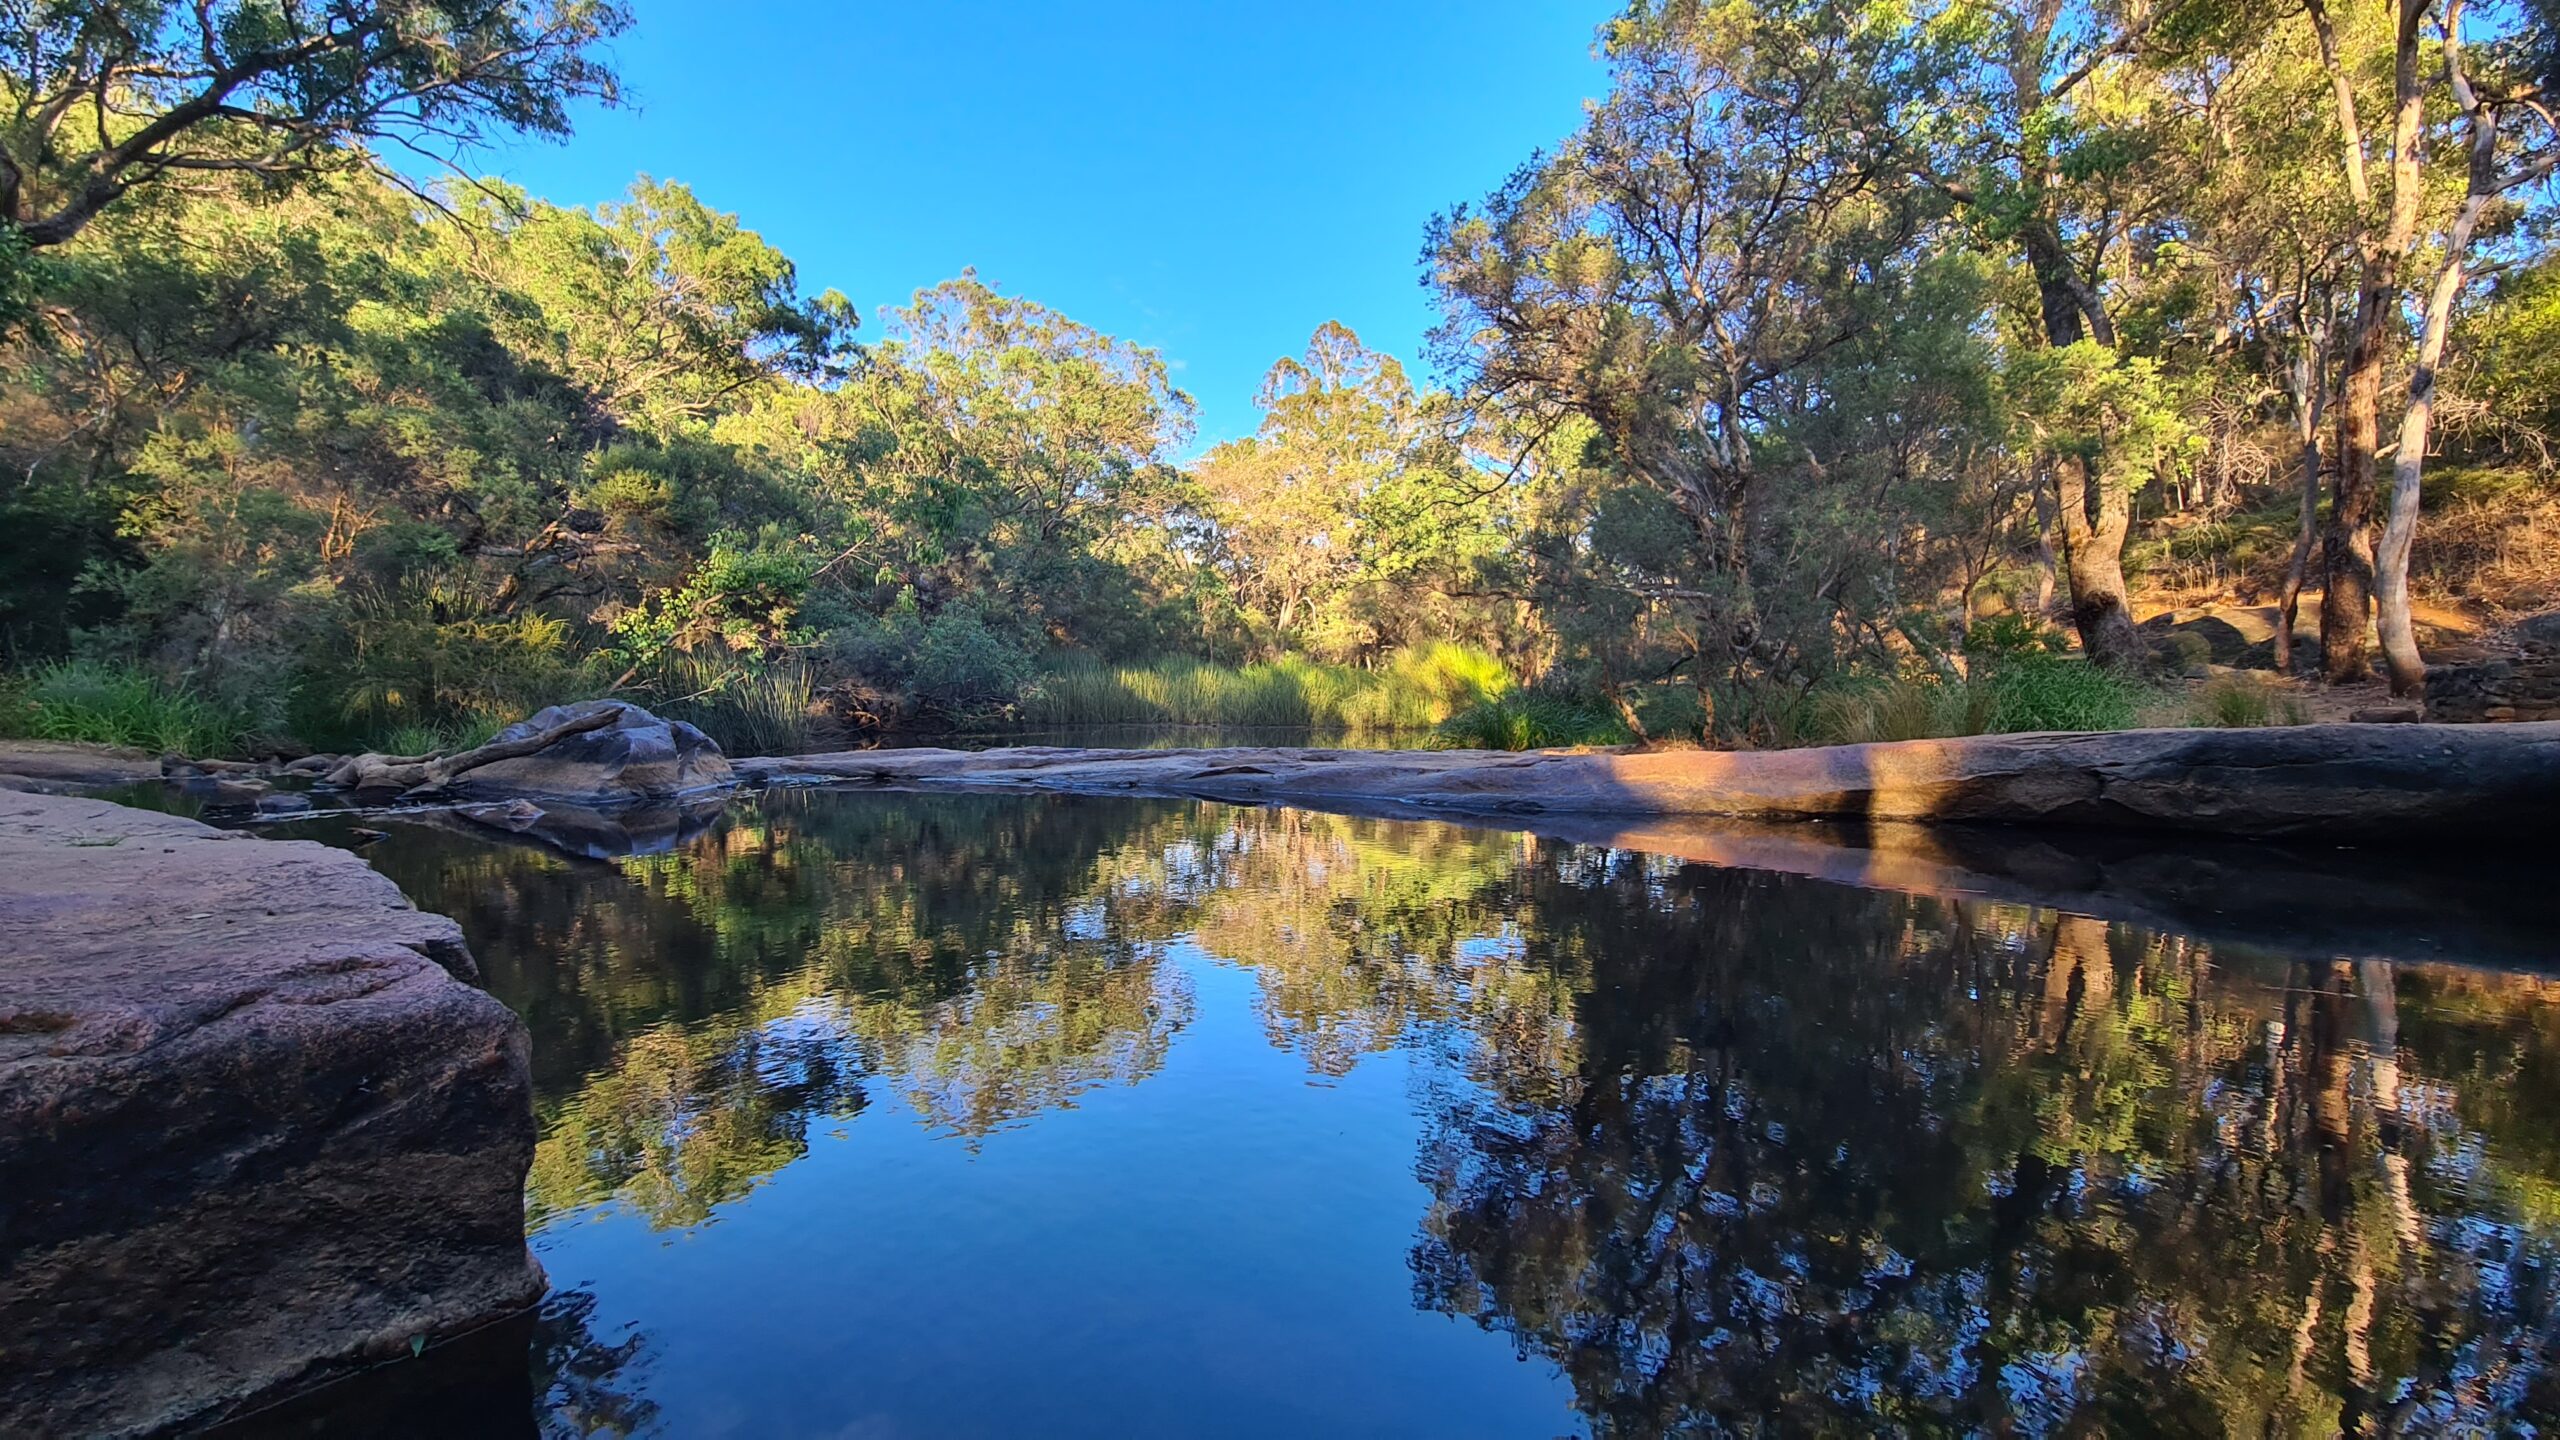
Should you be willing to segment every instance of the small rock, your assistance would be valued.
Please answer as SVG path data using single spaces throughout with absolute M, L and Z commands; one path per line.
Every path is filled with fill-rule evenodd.
M 507 803 L 459 807 L 459 813 L 474 821 L 494 827 L 520 833 L 540 823 L 546 814 L 543 808 L 526 799 L 519 798 Z
M 297 776 L 313 776 L 324 775 L 335 769 L 341 762 L 341 756 L 321 754 L 308 756 L 291 761 L 284 768 L 284 773 Z
M 296 792 L 279 792 L 261 796 L 255 803 L 256 812 L 265 815 L 297 814 L 313 809 L 311 800 L 307 795 Z
M 2423 718 L 2420 707 L 2413 705 L 2395 705 L 2358 708 L 2350 712 L 2349 718 L 2352 723 L 2369 724 L 2396 723 L 2417 723 Z
M 359 848 L 377 843 L 388 838 L 388 832 L 362 827 L 352 827 L 348 833 Z
M 193 781 L 188 787 L 189 793 L 196 795 L 210 805 L 219 807 L 238 806 L 242 807 L 253 806 L 272 789 L 266 782 L 253 779 L 210 779 Z

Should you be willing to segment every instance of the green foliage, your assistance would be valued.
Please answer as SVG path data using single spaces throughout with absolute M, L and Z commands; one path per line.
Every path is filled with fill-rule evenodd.
M 617 99 L 619 83 L 595 51 L 630 22 L 614 0 L 397 0 L 361 7 L 302 0 L 209 0 L 187 5 L 160 0 L 74 1 L 0 8 L 0 42 L 15 59 L 5 84 L 15 97 L 0 128 L 0 168 L 10 179 L 0 202 L 0 222 L 39 247 L 65 244 L 119 197 L 165 183 L 164 177 L 236 174 L 278 183 L 368 163 L 367 143 L 435 157 L 471 154 L 517 133 L 563 137 L 574 102 Z
M 2135 726 L 2142 695 L 2131 682 L 2076 657 L 2057 655 L 2039 648 L 1978 662 L 1966 679 L 1938 673 L 1839 682 L 1814 698 L 1802 739 L 1816 743 L 1861 743 L 2039 731 L 2112 731 Z
M 253 728 L 251 717 L 182 685 L 169 682 L 131 664 L 78 658 L 43 664 L 0 691 L 0 729 L 35 738 L 131 747 L 196 757 L 234 754 Z
M 1327 665 L 1295 658 L 1234 668 L 1179 660 L 1117 668 L 1085 659 L 1052 666 L 1026 692 L 1019 712 L 1026 721 L 1043 725 L 1167 724 L 1242 727 L 1344 728 L 1355 732 L 1390 733 L 1424 730 L 1511 687 L 1509 675 L 1492 656 L 1460 646 L 1444 645 L 1398 655 L 1377 670 Z
M 1524 689 L 1473 704 L 1433 728 L 1432 748 L 1518 751 L 1547 748 L 1627 744 L 1633 738 L 1623 721 L 1606 705 L 1596 701 Z
M 1963 650 L 1968 656 L 2001 659 L 2061 654 L 2068 649 L 2069 638 L 2054 627 L 2031 616 L 2010 612 L 1987 617 L 1975 623 L 1965 631 Z
M 2029 658 L 1993 666 L 1987 681 L 1991 696 L 1987 733 L 2009 733 L 2040 731 L 2112 731 L 2135 726 L 2140 693 L 2126 680 L 2084 660 L 2063 657 Z
M 953 606 L 927 619 L 919 613 L 910 594 L 876 619 L 866 619 L 841 627 L 828 638 L 827 653 L 831 666 L 905 698 L 908 707 L 947 722 L 967 723 L 999 719 L 1008 714 L 1036 673 L 1037 663 L 1028 642 L 975 607 Z
M 644 700 L 656 714 L 696 725 L 728 754 L 735 756 L 799 754 L 807 749 L 814 690 L 808 670 L 796 662 L 764 664 L 699 656 L 679 656 L 669 661 L 656 676 Z
M 304 689 L 326 699 L 335 714 L 309 716 L 303 728 L 317 738 L 360 742 L 371 736 L 410 728 L 451 738 L 490 732 L 545 706 L 588 697 L 603 687 L 601 666 L 571 650 L 567 622 L 536 613 L 506 613 L 475 588 L 454 580 L 419 580 L 356 595 L 336 624 L 337 650 L 314 659 Z
M 811 567 L 806 558 L 785 545 L 770 542 L 749 546 L 733 535 L 714 539 L 709 553 L 683 584 L 623 613 L 612 625 L 617 654 L 629 665 L 645 668 L 661 664 L 672 651 L 690 652 L 707 647 L 748 656 L 769 656 L 808 639 L 797 627 L 798 606 L 809 585 Z
M 2119 689 L 2057 668 L 2060 633 L 2015 615 L 1966 624 L 1997 593 L 2021 613 L 2122 567 L 2158 591 L 2269 592 L 2291 551 L 2295 362 L 2338 363 L 2308 317 L 2350 312 L 2355 217 L 2336 174 L 2327 76 L 2300 26 L 2220 4 L 2182 8 L 2123 49 L 2081 52 L 2123 18 L 2076 0 L 2045 20 L 2005 0 L 1932 8 L 1645 0 L 1605 28 L 1608 87 L 1581 125 L 1484 201 L 1433 222 L 1425 265 L 1444 312 L 1432 356 L 1462 389 L 1441 394 L 1335 321 L 1269 369 L 1255 433 L 1183 462 L 1195 407 L 1164 356 L 968 274 L 915 293 L 864 349 L 845 296 L 805 293 L 790 257 L 682 184 L 640 176 L 618 202 L 565 208 L 494 182 L 448 187 L 438 212 L 379 175 L 353 141 L 559 132 L 571 98 L 613 93 L 594 46 L 623 22 L 613 3 L 402 5 L 367 29 L 334 10 L 223 3 L 211 7 L 50 5 L 15 15 L 27 85 L 68 84 L 56 139 L 0 125 L 27 212 L 0 224 L 0 642 L 20 665 L 75 653 L 140 661 L 262 730 L 285 725 L 319 745 L 477 733 L 544 703 L 634 685 L 753 748 L 788 748 L 812 690 L 890 723 L 1245 723 L 1416 733 L 1451 720 L 1501 739 L 1617 734 L 1751 744 L 2115 720 Z M 2534 202 L 2490 218 L 2501 265 L 2464 303 L 2439 440 L 2413 574 L 2494 614 L 2549 603 L 2560 505 L 2550 481 L 2560 289 Z M 228 56 L 255 61 L 227 111 L 110 155 Z M 2390 73 L 2383 27 L 2350 16 L 2342 39 L 2353 84 Z M 322 87 L 307 56 L 240 49 L 288 32 L 334 49 Z M 2513 62 L 2513 20 L 2475 15 L 2482 65 Z M 84 212 L 66 177 L 91 160 L 115 173 Z M 2070 73 L 2069 93 L 2038 97 L 2014 77 Z M 2451 199 L 2429 183 L 2418 256 Z

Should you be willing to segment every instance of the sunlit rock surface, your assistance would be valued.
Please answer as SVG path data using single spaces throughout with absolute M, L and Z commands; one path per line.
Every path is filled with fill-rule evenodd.
M 543 1287 L 522 1235 L 522 1190 L 533 1147 L 525 1028 L 504 1005 L 469 983 L 473 962 L 451 920 L 421 913 L 356 857 L 312 843 L 263 841 L 89 799 L 0 794 L 0 1362 L 0 1435 L 121 1433 L 210 1420 L 365 1359 L 388 1357 L 524 1308 Z
M 1315 750 L 1266 748 L 1136 751 L 1033 747 L 979 751 L 881 750 L 734 762 L 748 782 L 839 781 L 1176 795 L 1333 808 L 1396 806 L 1482 815 L 1714 816 L 2038 824 L 2373 842 L 2520 839 L 2545 834 L 2560 799 L 2560 723 L 2499 726 L 2345 725 L 1986 736 L 1774 751 L 1704 751 L 1647 753 Z

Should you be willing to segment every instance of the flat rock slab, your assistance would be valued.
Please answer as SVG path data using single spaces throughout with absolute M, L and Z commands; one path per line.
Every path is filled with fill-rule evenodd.
M 367 1360 L 385 1358 L 523 1309 L 543 1288 L 524 1241 L 521 1191 L 533 1148 L 526 1030 L 507 1007 L 465 981 L 474 968 L 452 921 L 419 912 L 357 857 L 313 843 L 261 840 L 90 799 L 0 793 L 0 1277 L 0 1434 L 127 1434 L 209 1422 Z
M 46 793 L 71 793 L 159 779 L 162 773 L 159 758 L 134 750 L 69 742 L 0 739 L 0 789 Z
M 1259 748 L 1135 751 L 1033 747 L 979 751 L 881 750 L 732 762 L 749 783 L 822 781 L 1161 794 L 1330 808 L 1396 806 L 1478 815 L 1684 816 L 1990 822 L 2387 843 L 2547 839 L 2560 812 L 2560 723 L 2493 726 L 2351 725 L 2007 735 L 1757 752 L 1397 752 Z

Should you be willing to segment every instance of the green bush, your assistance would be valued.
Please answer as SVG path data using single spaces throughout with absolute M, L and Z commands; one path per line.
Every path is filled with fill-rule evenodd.
M 881 616 L 861 618 L 839 627 L 827 637 L 827 668 L 900 695 L 919 710 L 961 723 L 1001 716 L 1016 703 L 1038 670 L 1027 646 L 1011 632 L 973 608 L 954 606 L 925 619 L 908 599 Z
M 535 613 L 504 613 L 475 591 L 447 577 L 362 593 L 350 605 L 336 654 L 315 660 L 306 673 L 305 693 L 330 707 L 323 714 L 307 703 L 294 728 L 315 744 L 355 743 L 391 753 L 421 753 L 391 748 L 391 736 L 440 736 L 446 748 L 474 742 L 546 706 L 592 696 L 605 688 L 611 673 L 573 648 L 567 623 Z
M 201 757 L 235 753 L 252 728 L 250 717 L 180 684 L 165 682 L 134 664 L 76 658 L 48 663 L 24 675 L 13 687 L 7 710 L 9 727 L 34 738 L 124 746 Z
M 1847 682 L 1815 695 L 1802 738 L 1811 743 L 1871 743 L 1985 733 L 1993 725 L 1995 698 L 1992 686 L 1929 675 L 1888 680 L 1874 679 Z

